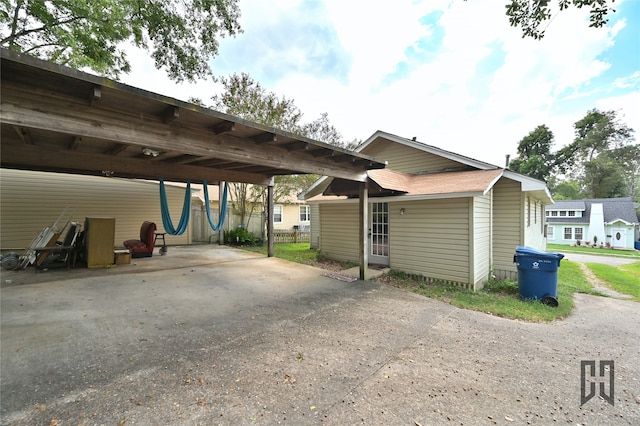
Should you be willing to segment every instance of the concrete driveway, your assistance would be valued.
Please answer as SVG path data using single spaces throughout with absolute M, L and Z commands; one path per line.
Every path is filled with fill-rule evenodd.
M 185 259 L 180 248 L 171 248 L 168 256 L 137 260 L 137 264 L 100 271 L 79 270 L 38 274 L 28 271 L 7 274 L 14 284 L 1 287 L 0 410 L 3 425 L 157 425 L 386 424 L 391 425 L 470 424 L 640 424 L 640 364 L 638 360 L 640 311 L 638 303 L 585 295 L 576 295 L 576 313 L 568 319 L 548 324 L 524 323 L 461 309 L 375 282 L 346 282 L 323 276 L 324 270 L 215 246 L 185 248 Z M 596 396 L 581 406 L 581 360 L 614 360 L 614 406 Z M 605 394 L 610 392 L 609 381 L 592 378 L 604 384 Z M 31 276 L 41 282 L 21 283 Z

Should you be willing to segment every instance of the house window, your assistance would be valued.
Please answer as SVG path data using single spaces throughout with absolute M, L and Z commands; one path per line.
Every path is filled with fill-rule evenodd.
M 276 223 L 282 223 L 283 221 L 283 206 L 281 205 L 274 205 L 274 218 L 273 222 Z
M 568 216 L 570 217 L 574 217 L 576 216 L 576 212 L 574 211 L 568 211 Z
M 552 226 L 548 226 L 546 235 L 548 239 L 554 239 L 554 227 Z
M 567 215 L 567 211 L 560 211 L 559 214 L 560 217 L 566 217 Z
M 574 236 L 576 240 L 582 240 L 583 238 L 583 228 L 581 227 L 576 227 L 574 230 Z
M 573 229 L 574 228 L 568 227 L 564 227 L 564 240 L 571 240 L 573 235 L 572 233 Z
M 300 222 L 309 222 L 310 220 L 310 206 L 306 205 L 300 205 L 299 208 L 299 218 Z
M 551 211 L 551 216 L 553 217 L 557 217 L 558 215 L 558 211 Z

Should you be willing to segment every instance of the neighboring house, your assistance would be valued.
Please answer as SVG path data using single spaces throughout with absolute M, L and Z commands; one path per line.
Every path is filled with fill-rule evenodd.
M 547 232 L 547 242 L 556 244 L 573 245 L 579 244 L 602 245 L 617 248 L 634 248 L 634 242 L 640 240 L 640 222 L 631 197 L 625 198 L 594 199 L 584 200 L 561 200 L 547 208 L 546 214 Z
M 295 196 L 289 196 L 280 202 L 274 204 L 274 229 L 279 230 L 291 230 L 295 229 L 302 230 L 309 230 L 311 221 L 311 209 L 309 204 L 304 201 L 300 200 Z
M 85 217 L 112 217 L 116 219 L 115 238 L 115 245 L 120 247 L 125 240 L 139 237 L 141 224 L 147 220 L 155 222 L 159 233 L 163 231 L 158 182 L 116 178 L 7 169 L 3 168 L 0 171 L 0 242 L 2 250 L 20 250 L 28 247 L 34 238 L 44 227 L 49 226 L 66 210 L 72 220 L 84 224 Z M 179 222 L 184 199 L 184 188 L 167 185 L 167 195 L 169 208 L 175 225 Z M 191 244 L 191 228 L 179 236 L 166 235 L 167 245 Z
M 516 246 L 525 245 L 540 249 L 547 248 L 544 233 L 545 206 L 553 203 L 545 183 L 502 168 L 412 140 L 378 131 L 358 147 L 356 151 L 388 162 L 387 169 L 368 171 L 369 219 L 369 263 L 385 265 L 401 271 L 451 283 L 475 290 L 481 288 L 490 276 L 517 278 L 517 270 L 513 260 Z M 359 218 L 358 185 L 348 181 L 324 177 L 315 183 L 302 195 L 311 205 L 311 244 L 330 258 L 359 262 Z

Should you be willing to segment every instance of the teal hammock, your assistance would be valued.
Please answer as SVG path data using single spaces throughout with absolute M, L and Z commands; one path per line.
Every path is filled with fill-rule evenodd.
M 174 225 L 170 215 L 165 187 L 163 178 L 160 178 L 160 201 L 163 226 L 166 232 L 171 235 L 181 235 L 187 230 L 190 216 L 190 203 L 191 199 L 190 184 L 190 180 L 187 183 L 181 217 L 177 229 Z M 207 182 L 203 181 L 205 199 L 206 211 L 209 224 L 214 231 L 219 231 L 224 223 L 226 217 L 227 199 L 228 189 L 225 181 L 220 217 L 217 226 L 212 222 L 211 215 Z
M 228 186 L 226 182 L 225 183 L 223 191 L 222 204 L 221 203 L 220 215 L 217 226 L 214 224 L 211 218 L 210 204 L 209 200 L 207 180 L 203 181 L 206 210 L 207 217 L 209 224 L 213 231 L 219 231 L 224 223 L 226 216 L 227 202 L 228 190 Z

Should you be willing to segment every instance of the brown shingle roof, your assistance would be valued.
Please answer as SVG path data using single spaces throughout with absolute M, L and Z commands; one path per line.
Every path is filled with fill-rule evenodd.
M 503 169 L 460 171 L 425 174 L 412 175 L 396 172 L 388 169 L 368 170 L 369 177 L 380 186 L 385 189 L 405 192 L 405 195 L 430 195 L 456 193 L 471 193 L 484 192 L 489 189 L 496 180 L 502 175 Z

